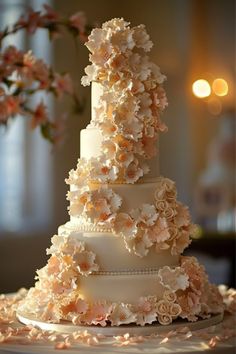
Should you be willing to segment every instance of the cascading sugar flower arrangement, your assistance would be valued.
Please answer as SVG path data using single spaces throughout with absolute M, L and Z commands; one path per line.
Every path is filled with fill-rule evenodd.
M 103 24 L 102 28 L 93 30 L 86 45 L 91 52 L 90 57 L 91 64 L 84 69 L 87 75 L 82 78 L 82 84 L 86 86 L 93 82 L 101 83 L 102 91 L 94 118 L 91 122 L 92 125 L 99 128 L 103 136 L 101 154 L 98 160 L 103 169 L 108 181 L 117 181 L 127 183 L 134 183 L 149 171 L 149 166 L 144 162 L 156 155 L 156 144 L 158 133 L 167 130 L 166 126 L 160 119 L 161 114 L 167 105 L 166 95 L 162 85 L 166 78 L 160 71 L 159 67 L 150 61 L 146 53 L 150 51 L 153 45 L 149 38 L 144 25 L 130 28 L 129 23 L 121 19 L 114 19 Z M 110 169 L 116 167 L 112 177 L 108 176 Z M 93 176 L 99 181 L 99 177 Z
M 156 147 L 159 133 L 166 130 L 166 126 L 161 121 L 160 116 L 167 104 L 166 96 L 162 84 L 165 79 L 156 65 L 152 63 L 146 53 L 151 49 L 152 44 L 143 24 L 132 28 L 122 19 L 114 19 L 103 24 L 101 29 L 93 29 L 86 45 L 91 52 L 90 57 L 92 64 L 86 67 L 82 83 L 88 86 L 92 81 L 92 117 L 90 125 L 81 131 L 81 156 L 75 169 L 70 171 L 67 183 L 71 186 L 68 193 L 70 221 L 58 228 L 58 235 L 53 235 L 51 247 L 46 251 L 50 257 L 46 266 L 37 272 L 37 282 L 21 303 L 18 310 L 43 321 L 56 323 L 65 320 L 77 325 L 119 326 L 125 324 L 144 325 L 154 323 L 169 325 L 178 318 L 194 322 L 223 312 L 222 298 L 217 288 L 209 282 L 204 268 L 200 266 L 195 258 L 180 255 L 191 242 L 190 236 L 195 232 L 196 225 L 192 224 L 188 208 L 178 201 L 175 183 L 169 179 L 159 175 Z

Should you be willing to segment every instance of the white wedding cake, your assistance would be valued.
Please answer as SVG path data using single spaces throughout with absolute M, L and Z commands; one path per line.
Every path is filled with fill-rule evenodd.
M 86 75 L 82 79 L 82 84 L 86 86 L 92 83 L 92 117 L 89 126 L 81 132 L 81 156 L 75 169 L 71 171 L 66 182 L 71 186 L 68 193 L 70 221 L 59 227 L 58 234 L 52 237 L 52 246 L 46 251 L 50 257 L 45 267 L 37 271 L 37 281 L 34 287 L 30 289 L 21 304 L 20 309 L 43 321 L 58 323 L 63 320 L 71 321 L 74 325 L 85 325 L 118 326 L 124 324 L 133 324 L 142 325 L 156 323 L 166 325 L 178 318 L 194 321 L 223 311 L 222 300 L 217 287 L 209 283 L 204 269 L 195 258 L 182 256 L 183 251 L 190 243 L 195 227 L 191 222 L 188 208 L 178 201 L 175 183 L 159 174 L 157 146 L 160 133 L 166 131 L 166 126 L 161 120 L 161 115 L 167 105 L 166 95 L 162 85 L 165 79 L 158 66 L 151 62 L 147 54 L 153 46 L 143 24 L 132 28 L 122 19 L 113 19 L 92 31 L 86 44 L 90 52 L 90 60 L 92 64 L 85 68 Z

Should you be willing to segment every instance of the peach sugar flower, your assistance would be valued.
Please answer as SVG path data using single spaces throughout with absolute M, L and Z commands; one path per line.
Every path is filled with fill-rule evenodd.
M 118 326 L 122 324 L 127 324 L 135 322 L 136 320 L 137 315 L 132 312 L 131 310 L 131 306 L 123 303 L 114 304 L 111 313 L 109 317 L 110 323 L 111 321 L 111 326 Z
M 135 307 L 135 313 L 137 314 L 137 318 L 136 323 L 142 326 L 146 324 L 150 324 L 155 321 L 156 321 L 157 316 L 156 309 L 156 297 L 152 296 L 148 296 L 150 297 L 143 297 L 139 298 L 139 299 L 136 306 Z
M 84 251 L 80 253 L 76 253 L 73 258 L 73 259 L 80 274 L 87 276 L 93 272 L 98 271 L 99 267 L 98 266 L 95 262 L 96 255 L 93 252 L 89 251 Z
M 126 239 L 135 237 L 135 235 L 137 231 L 137 222 L 132 219 L 131 216 L 125 213 L 118 213 L 114 221 L 114 229 L 115 233 L 119 234 L 121 233 Z
M 95 302 L 90 304 L 89 303 L 88 311 L 81 317 L 81 321 L 89 325 L 94 324 L 92 325 L 97 325 L 106 326 L 107 324 L 108 317 L 109 317 L 112 310 L 112 305 L 108 303 L 104 302 Z
M 172 269 L 168 266 L 164 266 L 166 267 L 161 268 L 158 273 L 158 276 L 162 285 L 173 292 L 175 292 L 178 290 L 185 290 L 189 285 L 189 277 L 184 271 L 181 267 L 177 267 L 173 269 Z

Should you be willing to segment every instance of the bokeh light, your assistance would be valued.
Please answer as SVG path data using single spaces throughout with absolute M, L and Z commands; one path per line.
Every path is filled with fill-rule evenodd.
M 192 88 L 194 95 L 199 98 L 203 98 L 208 97 L 211 93 L 211 89 L 210 85 L 208 81 L 203 79 L 198 79 L 200 80 L 197 80 L 193 83 Z
M 214 92 L 217 96 L 226 96 L 228 93 L 228 86 L 227 82 L 223 79 L 222 78 L 218 78 L 213 81 L 212 88 Z

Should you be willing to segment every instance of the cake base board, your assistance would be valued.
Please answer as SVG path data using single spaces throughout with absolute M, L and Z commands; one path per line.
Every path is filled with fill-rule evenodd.
M 23 324 L 27 325 L 31 325 L 42 330 L 54 331 L 68 334 L 70 333 L 87 330 L 90 334 L 101 334 L 106 336 L 123 335 L 127 333 L 131 335 L 147 335 L 181 329 L 181 327 L 188 327 L 191 331 L 203 329 L 220 323 L 223 319 L 223 313 L 221 314 L 214 315 L 207 319 L 198 320 L 197 322 L 189 322 L 185 320 L 175 320 L 172 324 L 168 325 L 162 325 L 155 323 L 143 326 L 133 325 L 109 326 L 104 327 L 93 325 L 88 326 L 84 325 L 75 325 L 67 321 L 63 321 L 57 324 L 45 322 L 41 321 L 26 313 L 17 312 L 17 317 L 19 321 Z

